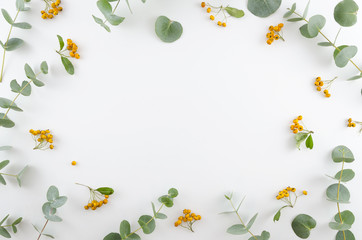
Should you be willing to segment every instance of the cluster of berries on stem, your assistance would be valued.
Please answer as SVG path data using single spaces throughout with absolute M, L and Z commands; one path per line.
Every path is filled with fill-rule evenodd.
M 189 230 L 193 232 L 194 232 L 193 228 L 192 227 L 195 222 L 201 220 L 201 216 L 191 212 L 192 211 L 188 209 L 184 209 L 183 211 L 183 215 L 179 217 L 177 221 L 174 223 L 175 227 L 176 227 L 180 226 Z
M 36 150 L 39 149 L 43 150 L 50 149 L 54 149 L 53 140 L 53 135 L 51 134 L 49 129 L 45 130 L 36 130 L 30 129 L 29 131 L 32 135 L 35 142 L 35 147 L 32 149 Z
M 280 23 L 276 26 L 269 26 L 269 33 L 266 34 L 267 40 L 267 44 L 270 45 L 276 40 L 283 39 L 281 40 L 285 41 L 283 37 L 282 36 L 282 29 L 284 26 L 284 24 L 282 23 Z
M 51 19 L 55 16 L 60 12 L 64 9 L 63 8 L 59 6 L 61 2 L 61 0 L 51 1 L 53 0 L 42 0 L 44 1 L 46 5 L 45 9 L 41 11 L 42 17 L 44 19 Z

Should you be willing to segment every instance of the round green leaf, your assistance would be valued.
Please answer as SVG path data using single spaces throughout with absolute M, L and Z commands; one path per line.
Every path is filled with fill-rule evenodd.
M 266 231 L 264 231 L 260 234 L 262 235 L 256 235 L 254 236 L 258 239 L 256 240 L 268 240 L 270 237 L 270 233 Z M 249 240 L 255 240 L 255 239 L 253 236 L 248 239 Z
M 103 238 L 103 240 L 122 240 L 121 236 L 119 235 L 121 234 L 115 233 L 109 233 L 108 235 Z
M 0 126 L 7 128 L 11 128 L 15 126 L 15 123 L 6 117 L 4 120 L 3 117 L 4 114 L 0 114 Z
M 104 195 L 111 195 L 115 192 L 114 191 L 112 188 L 106 187 L 102 187 L 95 190 L 97 191 Z
M 47 74 L 48 72 L 48 65 L 46 61 L 43 61 L 41 64 L 40 68 L 43 74 Z
M 225 9 L 229 15 L 236 18 L 240 18 L 244 16 L 245 14 L 243 10 L 241 10 L 234 8 L 230 7 L 226 7 Z
M 59 192 L 57 188 L 58 187 L 52 186 L 50 186 L 47 192 L 47 200 L 49 201 L 53 201 L 57 198 L 59 197 Z
M 342 173 L 342 171 L 342 170 L 337 173 L 334 178 L 338 180 L 340 179 L 343 182 L 347 182 L 353 179 L 355 175 L 354 171 L 351 169 L 344 169 Z M 342 174 L 342 177 L 341 175 Z
M 338 47 L 334 52 L 334 58 L 336 66 L 340 67 L 341 68 L 346 66 L 351 58 L 352 58 L 357 54 L 358 48 L 355 46 L 346 46 L 345 45 Z
M 152 216 L 146 215 L 144 215 L 140 217 L 138 221 L 139 225 L 141 226 L 144 233 L 147 234 L 151 234 L 154 230 L 156 226 L 155 220 L 154 220 Z
M 105 17 L 111 14 L 112 14 L 112 7 L 110 3 L 106 0 L 98 0 L 97 2 L 97 6 L 98 8 L 102 13 Z
M 345 230 L 343 235 L 343 231 L 339 231 L 336 236 L 336 240 L 355 240 L 355 238 L 353 234 L 350 230 L 346 230 L 346 232 Z
M 164 16 L 159 16 L 156 21 L 155 26 L 155 31 L 157 35 L 162 41 L 170 43 L 175 41 L 179 39 L 182 35 L 183 31 L 182 25 L 178 22 L 174 21 L 172 21 L 168 18 Z
M 126 238 L 129 240 L 141 240 L 140 236 L 138 234 L 134 233 L 130 235 Z
M 316 37 L 321 29 L 323 28 L 326 22 L 326 18 L 321 15 L 315 15 L 310 18 L 309 21 L 308 26 L 307 24 L 309 35 L 312 37 Z
M 336 6 L 334 10 L 334 18 L 337 23 L 344 27 L 349 27 L 354 25 L 357 21 L 357 13 L 359 8 L 357 4 L 352 0 L 344 0 L 339 3 Z
M 334 184 L 333 184 L 328 187 L 327 190 L 326 195 L 327 193 L 328 200 L 335 202 L 346 203 L 348 203 L 350 199 L 350 194 L 348 189 L 342 184 L 340 184 L 339 189 L 339 194 L 338 191 L 338 183 Z
M 337 163 L 342 162 L 352 162 L 354 161 L 354 157 L 353 154 L 350 149 L 345 146 L 340 145 L 340 146 L 335 147 L 332 152 L 332 157 L 333 161 Z
M 172 207 L 173 205 L 173 199 L 168 196 L 169 195 L 163 195 L 165 196 L 161 196 L 158 200 L 160 200 L 158 201 L 162 203 L 167 207 Z
M 303 25 L 299 28 L 301 35 L 307 38 L 314 38 L 309 34 L 308 29 L 308 24 L 305 24 Z
M 57 198 L 49 205 L 53 208 L 58 208 L 62 206 L 66 203 L 67 199 L 67 197 L 65 196 L 61 196 Z
M 168 193 L 171 198 L 174 198 L 178 196 L 178 190 L 174 188 L 172 188 L 168 190 Z
M 248 2 L 247 7 L 250 12 L 256 16 L 264 18 L 269 16 L 278 10 L 280 6 L 282 1 L 280 0 L 248 0 Z
M 341 231 L 347 230 L 351 228 L 351 225 L 343 223 L 331 222 L 330 221 L 329 226 L 330 228 L 334 230 Z
M 292 224 L 292 228 L 295 234 L 299 237 L 303 239 L 305 239 L 309 237 L 310 235 L 310 231 L 314 228 L 316 227 L 316 222 L 311 216 L 304 214 L 300 214 L 293 220 Z
M 342 212 L 341 211 L 341 216 L 337 213 L 334 217 L 335 221 L 339 223 L 344 223 L 350 225 L 352 225 L 353 224 L 355 220 L 355 216 L 354 215 L 351 211 L 347 210 L 346 210 Z M 342 222 L 341 220 L 342 217 Z

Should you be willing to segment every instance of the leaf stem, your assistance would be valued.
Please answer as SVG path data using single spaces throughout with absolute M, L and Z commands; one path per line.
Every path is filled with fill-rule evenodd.
M 246 230 L 246 226 L 242 220 L 241 217 L 236 209 L 234 205 L 230 199 L 228 199 L 237 216 L 238 216 L 238 218 L 241 223 L 245 228 Z M 247 230 L 255 240 L 258 240 L 254 234 L 248 229 Z
M 344 162 L 345 164 L 344 160 L 342 163 L 342 167 L 339 180 L 338 179 L 337 195 L 337 200 L 339 200 L 340 192 L 341 179 L 342 179 L 344 168 Z M 339 202 L 337 202 L 338 216 L 339 214 L 340 223 L 344 223 L 343 222 L 341 214 Z M 343 239 L 346 240 L 346 237 L 345 232 L 346 231 L 342 230 L 343 235 Z M 343 159 L 344 157 L 344 151 L 343 153 Z
M 320 29 L 318 29 L 318 32 L 333 46 L 336 50 L 341 51 L 335 44 L 335 42 L 333 43 L 327 36 L 322 33 Z M 362 70 L 354 63 L 352 59 L 349 59 L 349 62 L 355 66 L 358 71 L 362 74 Z M 294 11 L 293 12 L 294 14 L 298 16 L 306 22 L 309 23 L 309 21 L 301 15 L 298 13 Z M 338 32 L 337 36 L 338 36 L 339 32 Z M 337 39 L 337 37 L 335 38 Z
M 7 39 L 4 45 L 4 51 L 3 53 L 2 64 L 0 76 L 0 84 L 2 81 L 3 77 L 3 73 L 5 61 L 5 56 L 6 52 L 5 48 L 7 47 L 8 42 L 10 38 L 11 33 L 13 28 L 13 25 L 11 25 L 7 38 Z M 21 10 L 18 10 L 15 17 L 14 16 L 13 22 L 15 22 L 17 18 L 20 11 Z
M 4 173 L 0 173 L 0 175 L 4 175 L 8 176 L 17 177 L 17 175 L 10 174 Z
M 39 240 L 41 238 L 42 234 L 46 227 L 49 221 L 48 219 L 45 223 L 45 224 L 42 229 L 40 233 L 39 234 L 38 238 L 36 239 Z

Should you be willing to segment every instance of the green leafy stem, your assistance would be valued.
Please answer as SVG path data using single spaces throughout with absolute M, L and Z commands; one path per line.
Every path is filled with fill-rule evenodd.
M 6 215 L 0 222 L 0 235 L 6 238 L 11 238 L 11 236 L 9 232 L 6 228 L 7 228 L 11 227 L 13 232 L 13 233 L 17 233 L 17 229 L 16 225 L 18 225 L 22 220 L 22 218 L 21 217 L 16 219 L 13 223 L 5 225 L 1 225 L 9 218 L 9 215 Z
M 21 179 L 28 166 L 25 166 L 19 173 L 15 175 L 16 174 L 12 174 L 4 173 L 0 172 L 0 183 L 4 185 L 6 185 L 6 181 L 4 177 L 2 176 L 7 176 L 16 178 L 16 179 L 18 183 L 19 187 L 21 187 L 22 183 Z M 9 160 L 5 160 L 1 162 L 0 163 L 0 170 L 6 167 L 10 162 Z

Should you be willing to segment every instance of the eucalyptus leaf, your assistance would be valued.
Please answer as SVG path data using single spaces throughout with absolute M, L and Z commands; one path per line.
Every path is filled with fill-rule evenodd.
M 345 46 L 345 45 L 337 48 L 334 53 L 334 58 L 336 66 L 340 67 L 341 68 L 346 66 L 350 60 L 352 58 L 357 54 L 358 48 L 355 46 Z
M 328 200 L 335 202 L 344 203 L 348 203 L 350 199 L 350 194 L 348 189 L 342 184 L 339 185 L 338 183 L 334 184 L 333 184 L 328 187 L 327 190 L 326 195 L 327 193 Z
M 26 75 L 28 78 L 33 80 L 36 79 L 36 76 L 34 72 L 31 67 L 27 64 L 25 64 L 24 68 Z
M 2 175 L 0 173 L 0 183 L 4 185 L 6 185 L 6 181 Z
M 356 2 L 352 0 L 344 0 L 339 3 L 336 6 L 334 10 L 334 18 L 337 23 L 344 27 L 349 27 L 354 25 L 357 21 L 357 13 L 359 8 Z
M 168 193 L 171 198 L 176 198 L 178 195 L 178 190 L 174 188 L 172 188 L 168 190 Z
M 330 228 L 334 230 L 342 231 L 347 230 L 351 228 L 351 225 L 343 223 L 331 222 L 330 221 L 329 226 Z
M 352 225 L 354 223 L 355 219 L 355 218 L 354 214 L 350 211 L 348 210 L 344 210 L 346 211 L 341 212 L 340 216 L 338 212 L 334 217 L 334 220 L 338 223 L 346 223 L 344 224 Z M 342 222 L 341 220 L 342 218 Z
M 225 9 L 229 15 L 236 18 L 240 18 L 244 16 L 245 14 L 243 10 L 240 10 L 236 8 L 229 7 L 225 7 Z
M 3 48 L 7 51 L 12 51 L 16 49 L 21 47 L 24 43 L 25 42 L 21 39 L 17 38 L 13 38 L 9 39 L 4 45 Z
M 59 191 L 57 187 L 55 186 L 50 186 L 47 192 L 47 200 L 49 201 L 53 201 L 59 197 Z
M 302 36 L 306 37 L 307 38 L 312 38 L 314 37 L 310 35 L 308 29 L 308 24 L 306 24 L 302 25 L 299 29 L 299 30 Z
M 304 19 L 299 17 L 297 18 L 293 18 L 286 20 L 290 22 L 296 22 L 301 21 Z
M 296 3 L 294 3 L 289 11 L 283 15 L 283 18 L 288 18 L 289 17 L 295 12 L 296 8 Z
M 362 78 L 362 75 L 357 75 L 355 76 L 348 79 L 349 80 L 356 80 Z
M 17 174 L 16 178 L 19 186 L 20 188 L 22 185 L 22 184 L 21 180 L 23 175 L 26 170 L 27 170 L 28 166 L 26 166 Z
M 65 57 L 61 57 L 61 59 L 62 63 L 66 70 L 70 75 L 73 75 L 74 73 L 74 67 L 70 60 L 69 59 Z
M 292 222 L 292 228 L 295 234 L 299 237 L 303 239 L 305 239 L 309 237 L 310 235 L 310 231 L 316 227 L 316 222 L 311 216 L 304 214 L 299 214 Z
M 5 160 L 1 162 L 0 163 L 0 170 L 7 166 L 10 162 L 9 160 Z
M 163 195 L 165 196 L 161 196 L 158 200 L 160 200 L 158 201 L 162 203 L 167 207 L 172 207 L 173 205 L 173 199 L 168 196 L 169 195 Z
M 4 9 L 1 9 L 2 14 L 5 20 L 11 25 L 13 24 L 13 21 L 11 17 L 8 12 Z
M 31 29 L 32 27 L 29 23 L 25 22 L 20 22 L 18 23 L 13 23 L 12 25 L 15 27 L 23 29 Z
M 355 172 L 351 169 L 344 169 L 342 172 L 342 170 L 337 173 L 334 178 L 334 179 L 339 180 L 339 179 L 343 182 L 347 182 L 353 179 L 355 175 Z
M 21 89 L 20 85 L 19 85 L 15 79 L 10 82 L 10 87 L 13 92 L 19 93 Z
M 9 215 L 9 214 L 5 216 L 0 222 L 0 226 L 8 219 Z
M 311 37 L 316 37 L 321 29 L 325 26 L 326 20 L 322 15 L 313 15 L 309 20 L 308 27 L 308 31 Z
M 0 126 L 7 128 L 11 128 L 15 126 L 15 123 L 9 119 L 7 118 L 3 119 L 1 116 L 0 121 Z M 2 115 L 4 114 L 0 114 L 0 116 Z
M 142 229 L 145 234 L 151 234 L 154 230 L 156 226 L 155 220 L 154 220 L 152 216 L 146 215 L 144 215 L 139 218 L 138 222 Z
M 22 84 L 21 88 L 21 92 L 20 93 L 24 96 L 30 96 L 31 94 L 31 84 L 27 81 L 23 81 Z
M 307 5 L 306 6 L 306 7 L 303 13 L 303 18 L 306 18 L 309 10 L 310 0 L 309 0 Z
M 319 42 L 318 45 L 321 46 L 326 47 L 333 46 L 333 44 L 329 42 Z
M 255 237 L 253 236 L 248 239 L 249 240 L 255 240 L 255 238 L 258 240 L 268 240 L 270 237 L 270 233 L 266 231 L 264 231 L 260 234 L 262 235 L 255 235 Z
M 0 151 L 4 151 L 12 149 L 12 147 L 10 146 L 0 146 Z
M 20 11 L 24 11 L 25 9 L 25 5 L 24 0 L 16 0 L 16 9 Z
M 339 231 L 336 236 L 336 240 L 355 240 L 355 236 L 353 234 L 350 230 L 345 230 L 347 231 Z
M 51 202 L 50 206 L 53 208 L 58 208 L 62 206 L 66 203 L 67 199 L 67 197 L 63 196 L 59 196 L 61 197 L 57 197 L 54 201 Z
M 42 235 L 47 237 L 50 238 L 54 239 L 55 237 L 49 234 L 45 234 L 43 233 Z
M 134 233 L 130 235 L 129 235 L 127 239 L 130 240 L 141 240 L 140 236 L 138 234 Z
M 127 235 L 128 237 L 129 233 L 130 235 L 131 229 L 129 222 L 127 220 L 123 220 L 120 225 L 120 235 L 122 239 L 125 239 Z
M 157 213 L 155 217 L 155 218 L 160 219 L 167 219 L 167 215 L 166 215 L 162 213 Z
M 3 227 L 0 227 L 0 235 L 6 238 L 11 238 L 11 236 L 7 230 Z
M 175 41 L 179 39 L 181 36 L 183 32 L 183 28 L 181 24 L 179 22 L 173 21 L 168 18 L 164 16 L 159 16 L 156 21 L 155 26 L 155 31 L 158 37 L 164 42 L 170 43 Z
M 341 145 L 336 147 L 335 147 L 332 152 L 332 158 L 334 162 L 338 163 L 343 162 L 347 162 L 349 163 L 354 161 L 354 157 L 353 154 L 350 149 L 345 146 Z
M 37 79 L 32 79 L 33 82 L 35 86 L 40 87 L 44 86 L 45 84 L 41 81 Z
M 232 226 L 227 229 L 227 233 L 234 235 L 242 235 L 248 233 L 248 229 L 246 229 L 244 225 L 240 224 L 236 224 Z
M 57 222 L 61 222 L 62 220 L 63 219 L 56 215 L 48 215 L 50 216 L 45 216 L 46 219 L 50 221 Z
M 47 202 L 43 204 L 42 207 L 42 211 L 45 216 L 55 215 L 54 214 L 56 213 L 56 209 L 51 207 L 50 205 L 51 203 L 49 202 Z
M 94 20 L 96 20 L 94 21 L 103 27 L 103 28 L 109 32 L 111 32 L 110 28 L 104 23 L 102 19 L 99 18 L 94 16 L 95 15 L 92 15 Z
M 116 233 L 112 232 L 114 233 L 109 233 L 108 235 L 103 238 L 103 240 L 122 240 L 122 239 L 119 233 Z
M 246 226 L 246 229 L 250 230 L 249 229 L 251 228 L 255 221 L 258 215 L 258 213 L 254 215 L 251 219 Z
M 106 0 L 98 0 L 97 2 L 97 6 L 98 8 L 102 13 L 105 17 L 110 15 L 111 13 L 112 15 L 112 7 L 110 3 Z
M 20 112 L 23 110 L 21 109 L 15 104 L 16 103 L 8 99 L 4 98 L 1 98 L 0 96 L 0 106 L 1 108 L 5 108 L 5 109 L 9 108 L 15 111 L 20 111 Z
M 48 74 L 48 65 L 46 61 L 43 61 L 40 66 L 40 68 L 43 74 Z
M 280 6 L 282 1 L 280 0 L 248 0 L 247 7 L 250 12 L 256 16 L 264 18 L 269 16 L 278 10 Z

